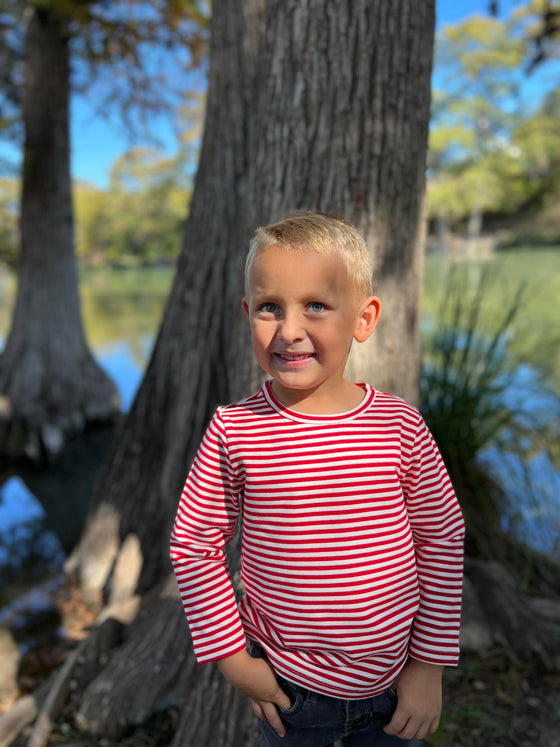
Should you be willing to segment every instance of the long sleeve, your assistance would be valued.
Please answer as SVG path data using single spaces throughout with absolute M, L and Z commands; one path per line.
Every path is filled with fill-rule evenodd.
M 233 654 L 245 648 L 245 635 L 239 615 L 225 555 L 224 548 L 234 535 L 239 512 L 239 496 L 243 486 L 238 483 L 228 454 L 226 431 L 218 408 L 213 417 L 202 441 L 183 489 L 171 537 L 170 554 L 192 636 L 195 655 L 199 663 L 219 659 Z
M 459 656 L 459 635 L 463 566 L 464 521 L 452 485 L 434 440 L 424 422 L 420 419 L 407 466 L 402 482 L 414 543 L 420 591 L 420 605 L 414 621 L 409 651 L 412 657 L 424 662 L 442 665 L 455 665 Z

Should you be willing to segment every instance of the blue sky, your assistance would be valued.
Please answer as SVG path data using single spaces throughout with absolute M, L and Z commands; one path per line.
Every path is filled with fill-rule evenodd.
M 72 118 L 71 122 L 72 142 L 72 173 L 75 178 L 91 182 L 101 187 L 107 186 L 109 170 L 115 159 L 130 147 L 130 143 L 118 121 L 104 121 L 96 117 L 86 98 L 75 96 L 72 101 Z M 437 27 L 457 22 L 475 13 L 487 13 L 488 0 L 437 0 Z M 173 150 L 175 143 L 170 124 L 163 121 L 157 126 L 158 135 L 169 150 Z M 517 0 L 501 0 L 500 5 L 501 15 L 507 15 Z M 547 73 L 543 72 L 531 84 L 536 91 L 546 83 Z M 18 155 L 13 148 L 0 145 L 0 151 L 13 161 Z

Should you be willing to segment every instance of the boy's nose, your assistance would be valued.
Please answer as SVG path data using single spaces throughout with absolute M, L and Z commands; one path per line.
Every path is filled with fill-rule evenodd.
M 299 316 L 295 314 L 291 314 L 285 316 L 281 321 L 279 326 L 278 333 L 283 342 L 290 344 L 303 338 L 305 334 L 302 328 L 301 320 Z

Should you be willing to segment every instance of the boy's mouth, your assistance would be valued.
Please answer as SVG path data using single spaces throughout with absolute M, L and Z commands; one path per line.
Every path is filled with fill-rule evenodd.
M 313 353 L 290 354 L 288 353 L 276 353 L 274 354 L 283 360 L 289 361 L 293 361 L 304 360 L 313 357 Z

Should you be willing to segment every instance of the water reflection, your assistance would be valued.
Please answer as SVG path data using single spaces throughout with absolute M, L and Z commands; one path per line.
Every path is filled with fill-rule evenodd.
M 96 428 L 70 440 L 67 447 L 51 464 L 41 467 L 27 465 L 14 475 L 4 471 L 4 482 L 0 486 L 0 625 L 7 625 L 13 630 L 18 630 L 32 615 L 45 614 L 51 607 L 53 590 L 62 582 L 62 564 L 79 539 L 84 524 L 98 471 L 115 434 L 112 425 Z M 137 390 L 154 342 L 154 335 L 141 334 L 135 345 L 120 341 L 101 346 L 94 353 L 98 361 L 116 383 L 121 397 L 121 408 L 124 413 L 129 409 Z M 23 643 L 24 648 L 32 644 L 27 639 Z
M 39 587 L 48 590 L 60 572 L 64 559 L 79 538 L 93 491 L 96 474 L 113 438 L 113 428 L 105 427 L 95 429 L 71 440 L 62 454 L 50 464 L 41 468 L 27 465 L 15 474 L 13 466 L 0 463 L 0 606 L 5 605 L 33 586 L 35 592 L 19 599 L 18 604 L 39 604 Z M 121 396 L 121 408 L 124 413 L 130 408 L 152 349 L 157 329 L 172 280 L 173 270 L 168 267 L 147 270 L 117 271 L 109 270 L 83 271 L 81 289 L 85 327 L 89 342 L 99 363 L 115 382 Z M 0 271 L 0 352 L 8 331 L 16 287 L 13 274 Z
M 1 583 L 0 606 L 18 594 L 15 586 L 41 582 L 60 570 L 63 560 L 78 540 L 83 526 L 97 473 L 113 437 L 113 427 L 97 428 L 71 440 L 62 454 L 49 465 L 42 467 L 27 465 L 16 475 L 9 476 L 0 488 L 0 579 Z M 128 409 L 139 385 L 143 368 L 125 342 L 110 345 L 97 352 L 100 363 L 114 379 L 121 395 L 123 409 Z M 153 338 L 145 344 L 146 357 L 151 348 Z
M 133 349 L 124 339 L 101 347 L 96 353 L 99 362 L 102 367 L 116 384 L 120 395 L 121 411 L 125 413 L 129 410 L 140 383 L 143 371 L 152 349 L 154 340 L 152 336 L 144 335 L 139 342 L 139 346 Z
M 51 589 L 60 583 L 60 569 L 65 556 L 61 543 L 55 531 L 50 528 L 47 519 L 47 512 L 18 476 L 13 476 L 3 484 L 0 497 L 0 626 L 6 626 L 13 631 L 23 628 L 31 613 L 35 615 L 51 607 Z
M 524 464 L 512 453 L 504 453 L 498 449 L 488 449 L 482 459 L 488 466 L 493 476 L 511 498 L 508 512 L 502 516 L 502 525 L 505 531 L 516 537 L 530 547 L 545 553 L 558 553 L 560 549 L 560 500 L 560 475 L 546 454 L 541 452 Z
M 506 433 L 502 443 L 486 450 L 482 457 L 483 462 L 509 497 L 509 504 L 502 518 L 502 524 L 505 530 L 531 547 L 545 553 L 560 552 L 560 474 L 546 449 L 536 447 L 528 438 L 514 444 L 512 433 Z M 529 365 L 522 365 L 517 367 L 513 373 L 511 384 L 503 394 L 503 405 L 515 413 L 515 420 L 529 432 L 535 430 L 546 432 L 547 428 L 560 422 L 560 401 L 551 390 L 544 386 L 539 373 Z M 520 460 L 519 453 L 524 453 L 525 458 Z
M 54 532 L 46 528 L 45 520 L 47 515 L 45 510 L 17 475 L 8 479 L 3 485 L 0 501 L 0 576 L 4 590 L 24 566 L 29 557 L 29 548 L 33 548 L 34 554 L 44 562 L 59 562 L 62 551 L 60 540 Z

